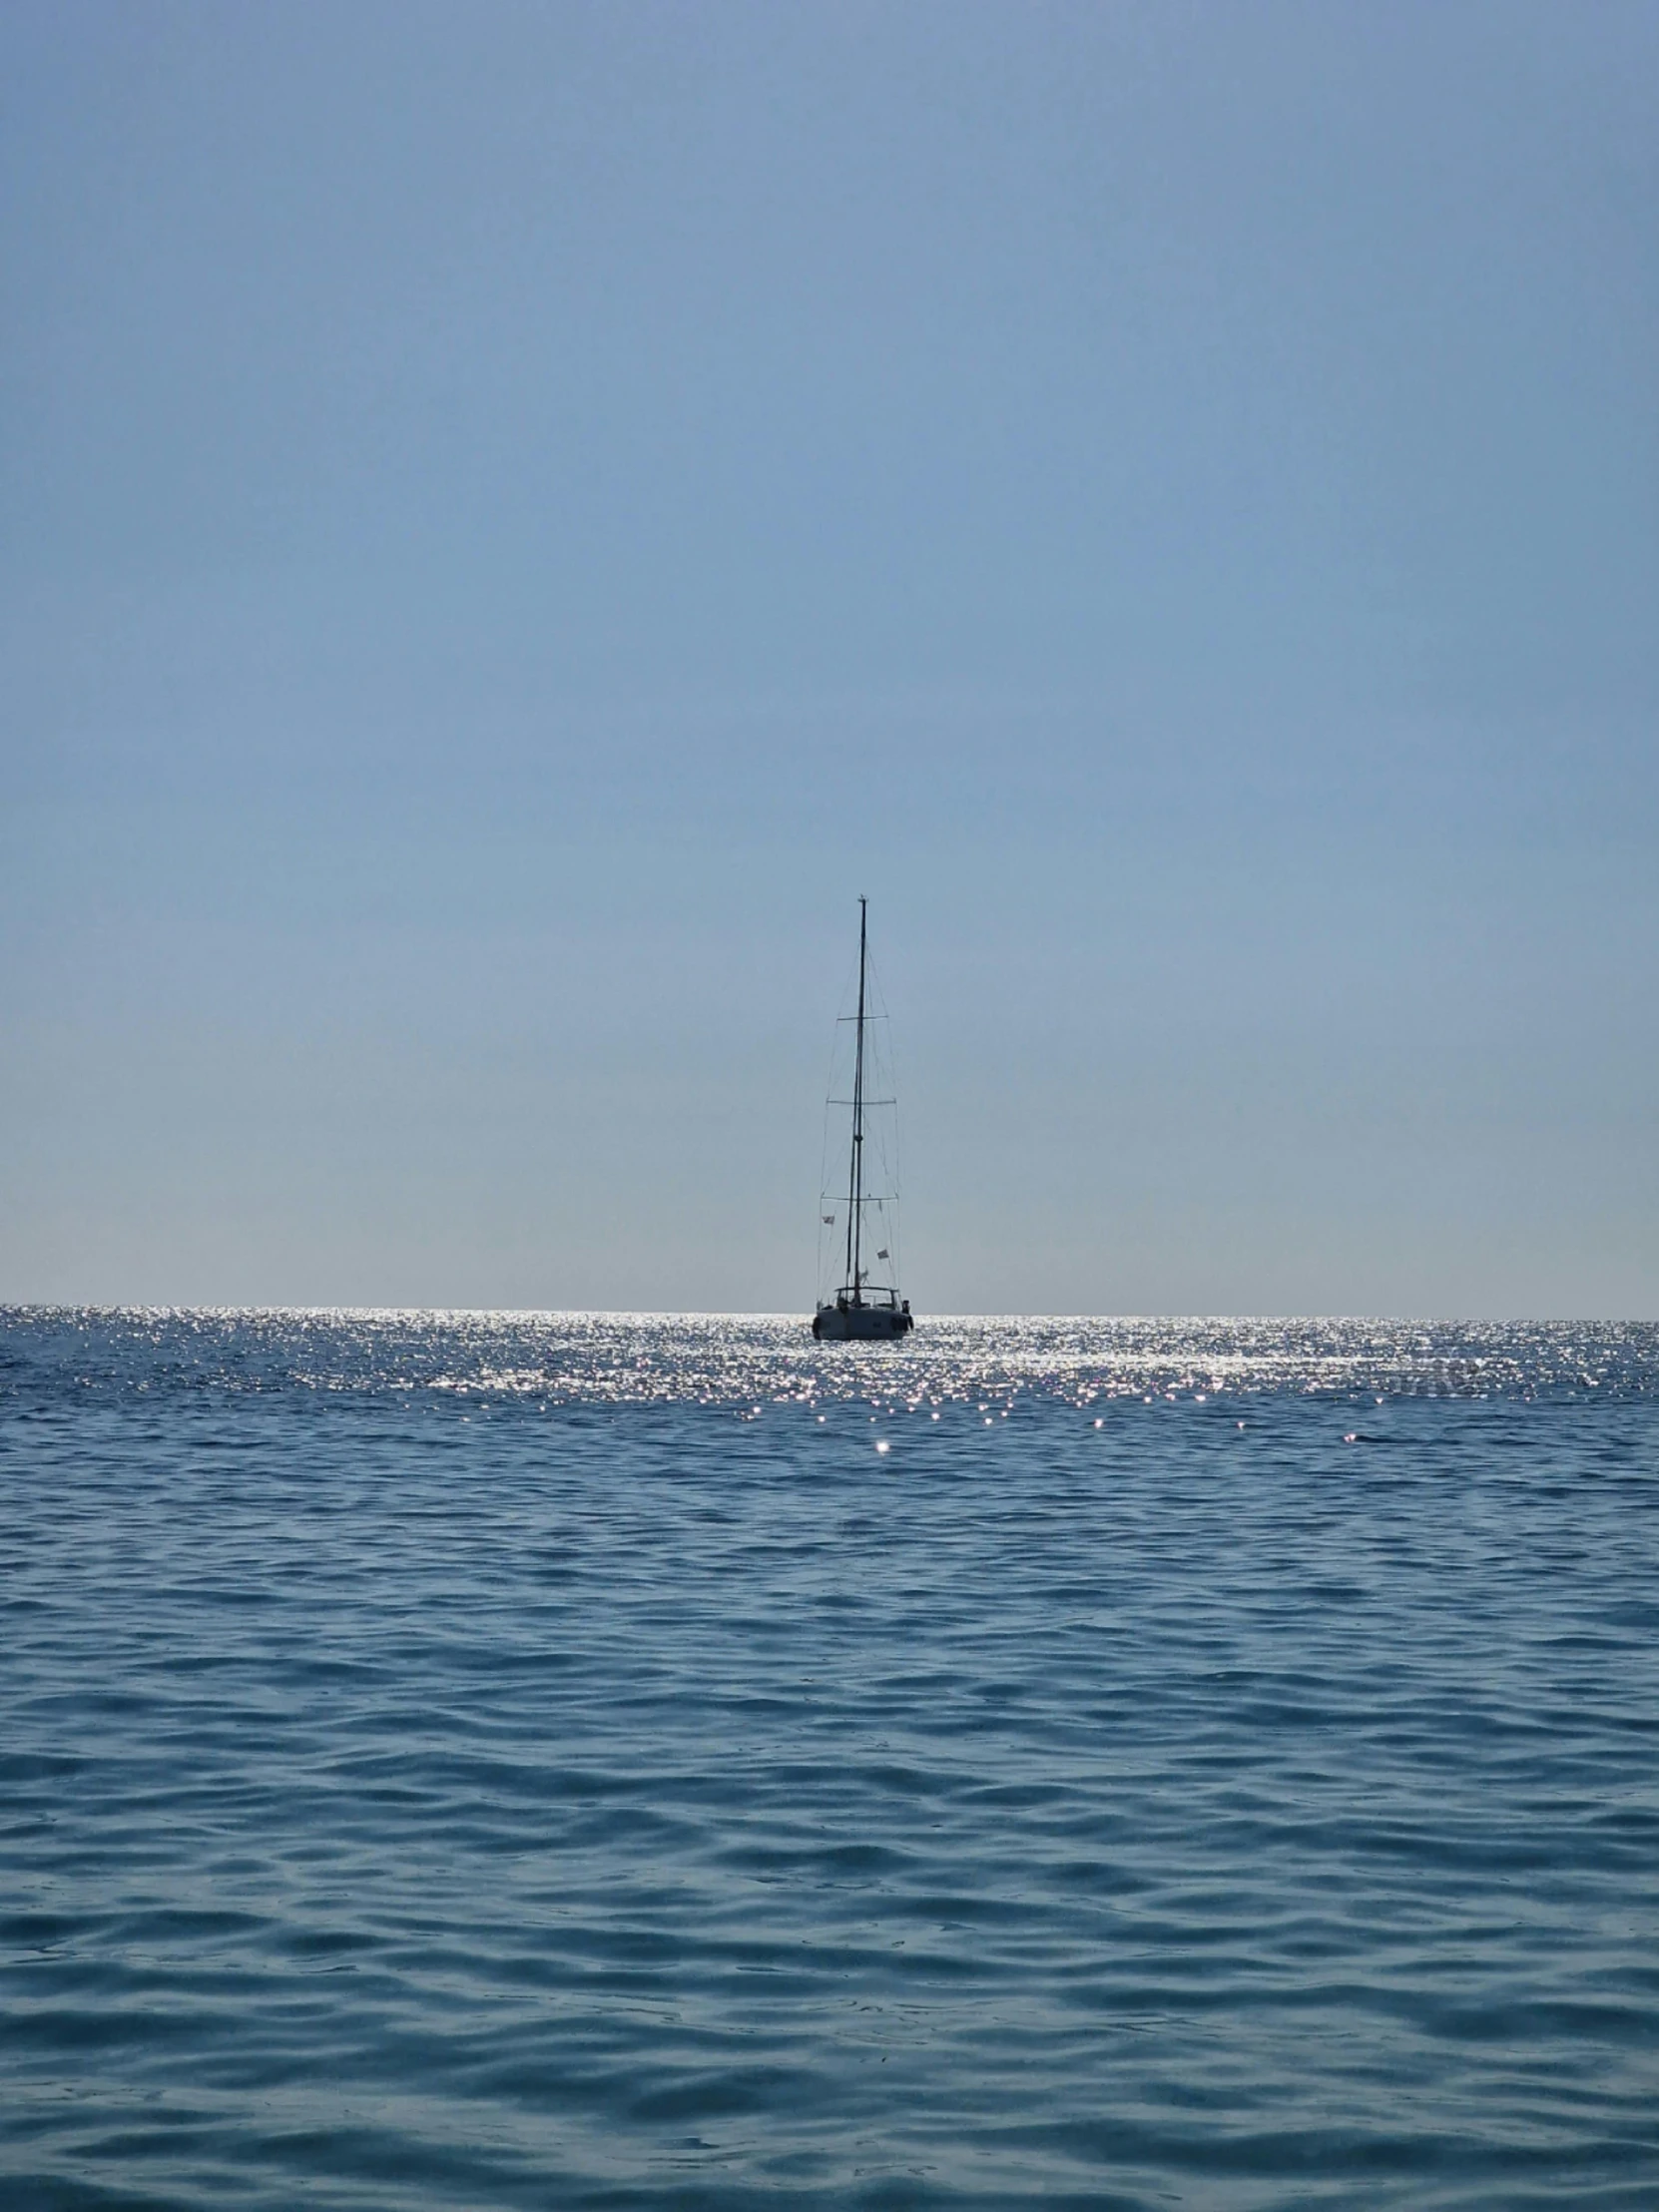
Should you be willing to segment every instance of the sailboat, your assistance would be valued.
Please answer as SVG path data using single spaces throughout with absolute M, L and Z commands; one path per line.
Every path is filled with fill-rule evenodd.
M 867 900 L 860 895 L 858 976 L 851 1097 L 830 1103 L 850 1107 L 850 1139 L 845 1192 L 824 1193 L 820 1217 L 826 1229 L 836 1230 L 844 1206 L 844 1262 L 841 1284 L 829 1299 L 820 1299 L 812 1326 L 815 1339 L 831 1342 L 901 1340 L 913 1327 L 908 1301 L 900 1298 L 891 1257 L 896 1244 L 888 1210 L 896 1206 L 897 1189 L 886 1187 L 889 1166 L 885 1161 L 873 1187 L 865 1165 L 866 1115 L 871 1106 L 891 1106 L 892 1099 L 875 1099 L 866 1094 L 866 1033 L 873 1019 L 868 1003 Z M 886 1229 L 886 1242 L 878 1246 L 866 1217 L 871 1207 L 877 1211 L 877 1234 Z M 888 1283 L 872 1282 L 872 1264 L 887 1263 Z

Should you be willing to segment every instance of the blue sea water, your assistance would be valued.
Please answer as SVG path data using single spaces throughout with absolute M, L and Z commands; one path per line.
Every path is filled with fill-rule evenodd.
M 8 1312 L 0 1332 L 0 2205 L 50 2212 L 103 2208 L 886 2207 L 1655 2207 L 1659 2198 L 1659 1337 L 1652 1329 L 1050 1321 L 926 1323 L 900 1348 L 816 1348 L 799 1319 Z

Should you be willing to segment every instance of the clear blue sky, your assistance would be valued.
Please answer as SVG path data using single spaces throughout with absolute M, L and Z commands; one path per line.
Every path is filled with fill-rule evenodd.
M 891 1002 L 905 1112 L 907 1285 L 919 1310 L 1659 1314 L 1659 6 L 909 0 L 269 5 L 14 0 L 0 19 L 4 692 L 0 864 L 0 1298 L 806 1309 L 813 1286 L 824 1068 L 865 890 Z

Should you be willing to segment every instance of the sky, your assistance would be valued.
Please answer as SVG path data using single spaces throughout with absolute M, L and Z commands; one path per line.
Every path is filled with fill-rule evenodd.
M 814 1291 L 826 1071 L 867 893 L 902 1099 L 905 1289 L 917 1311 L 1659 1317 L 1659 0 L 1063 0 L 329 1 L 11 0 L 0 29 L 0 1300 L 808 1311 Z

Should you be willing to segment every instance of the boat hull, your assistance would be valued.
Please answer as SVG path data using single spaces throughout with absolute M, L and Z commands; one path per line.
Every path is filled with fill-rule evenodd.
M 906 1310 L 875 1306 L 848 1307 L 828 1306 L 819 1309 L 812 1326 L 815 1338 L 825 1342 L 868 1341 L 890 1342 L 902 1339 L 913 1327 L 913 1319 Z

